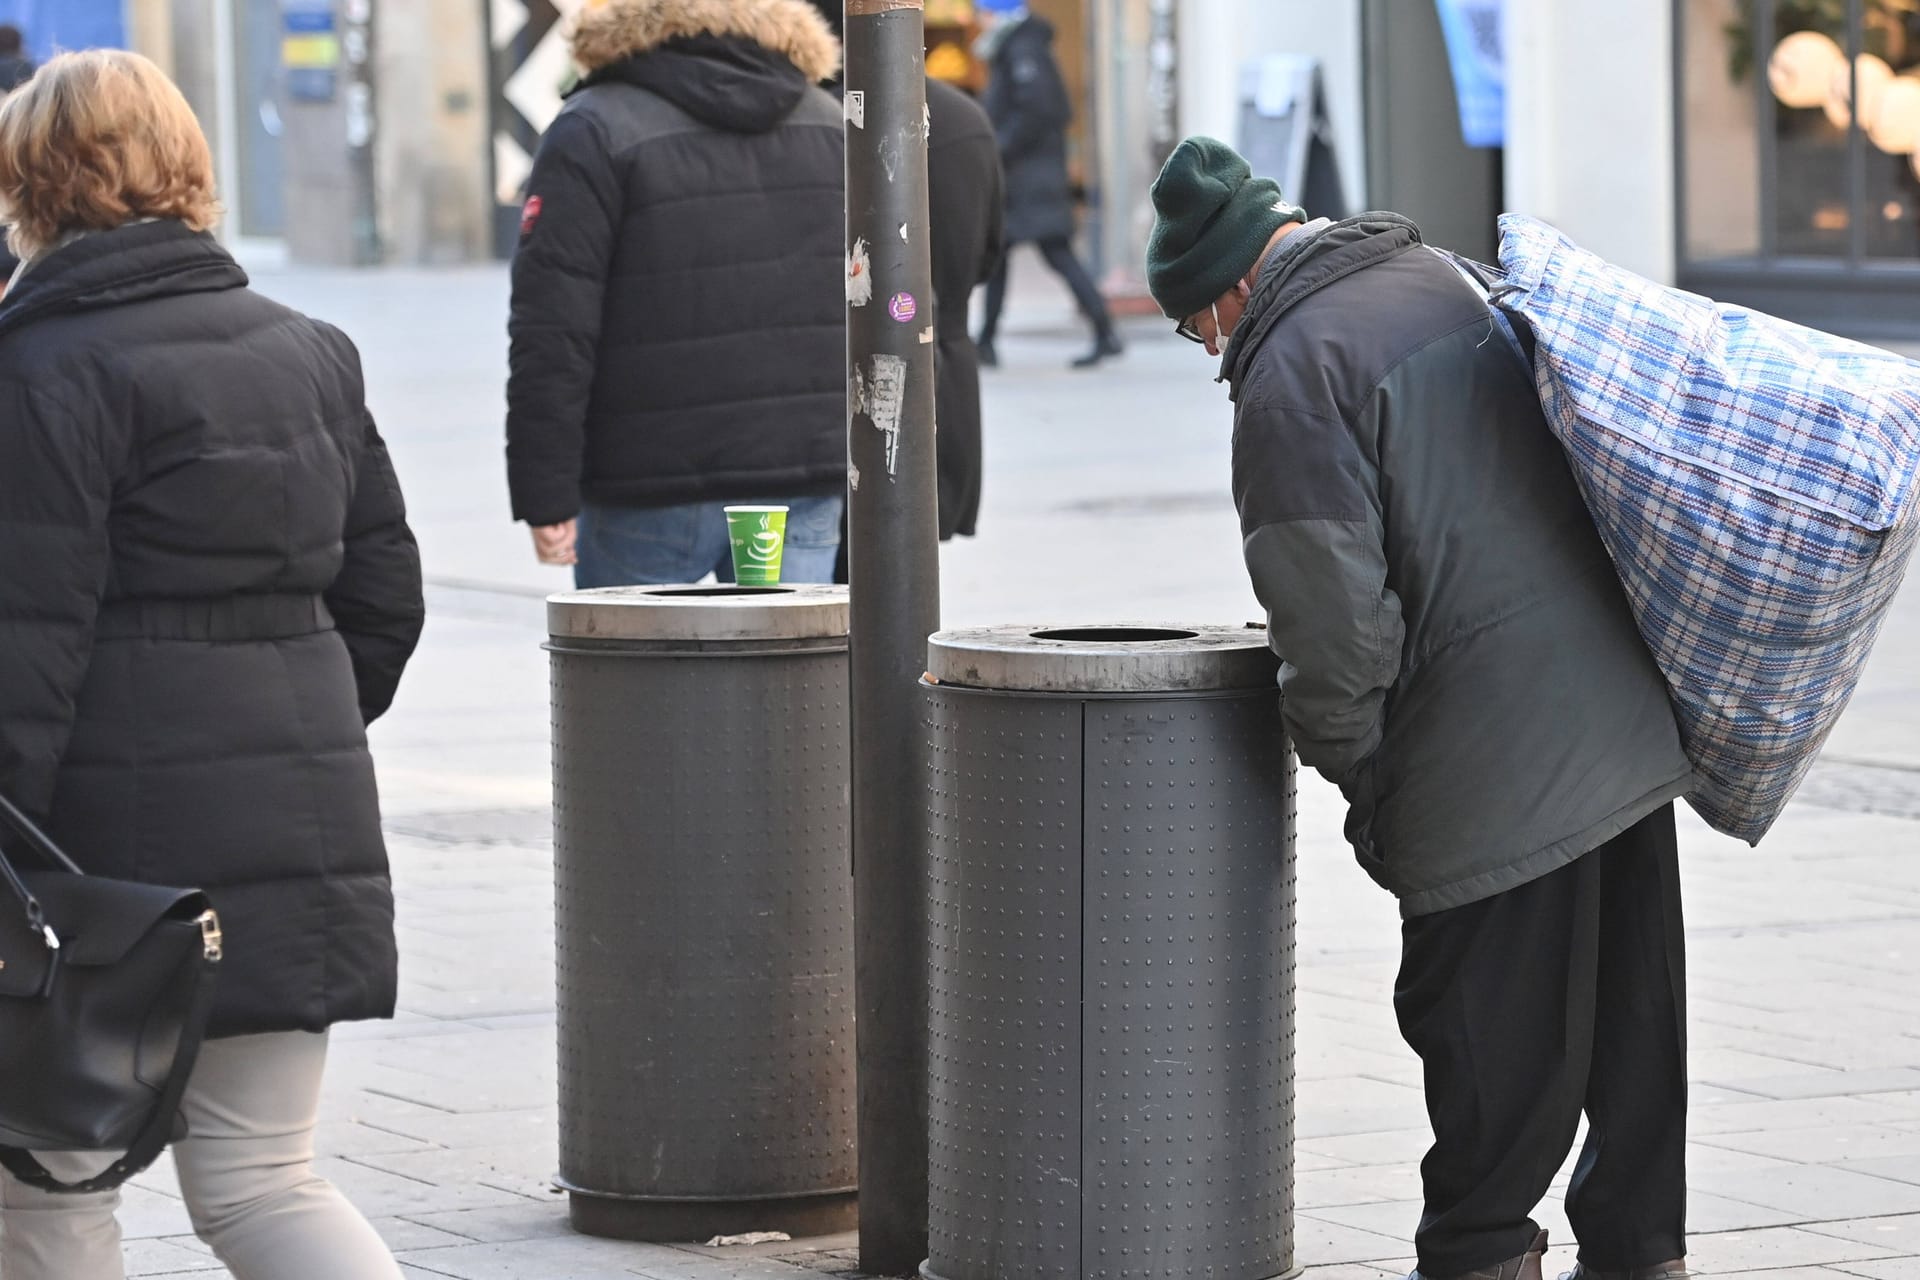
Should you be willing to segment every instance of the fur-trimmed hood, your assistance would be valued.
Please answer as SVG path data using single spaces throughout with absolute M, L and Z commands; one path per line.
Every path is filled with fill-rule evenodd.
M 812 84 L 832 79 L 840 69 L 841 49 L 823 17 L 807 0 L 607 0 L 605 4 L 584 10 L 575 23 L 571 44 L 575 61 L 590 76 L 628 58 L 660 49 L 671 42 L 700 36 L 746 39 L 788 59 Z

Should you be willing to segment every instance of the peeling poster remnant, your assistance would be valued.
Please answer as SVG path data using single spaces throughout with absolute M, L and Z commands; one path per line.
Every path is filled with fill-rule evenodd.
M 887 470 L 890 478 L 896 477 L 901 423 L 903 414 L 907 362 L 903 357 L 887 354 L 876 354 L 872 359 L 871 375 L 864 385 L 861 397 L 862 406 L 876 428 L 886 436 L 885 454 Z
M 844 118 L 856 128 L 864 129 L 864 92 L 859 90 L 847 90 L 844 96 Z
M 849 256 L 846 292 L 849 306 L 862 307 L 869 304 L 873 295 L 873 286 L 869 248 L 866 238 L 857 238 Z

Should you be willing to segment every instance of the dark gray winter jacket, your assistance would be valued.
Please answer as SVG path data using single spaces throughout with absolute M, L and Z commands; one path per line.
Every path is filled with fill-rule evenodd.
M 1237 411 L 1232 463 L 1247 564 L 1281 658 L 1285 719 L 1301 759 L 1338 784 L 1350 803 L 1347 832 L 1363 865 L 1413 916 L 1460 906 L 1518 886 L 1567 864 L 1684 792 L 1690 777 L 1664 683 L 1636 629 L 1621 587 L 1522 366 L 1491 329 L 1485 305 L 1402 217 L 1373 213 L 1329 227 L 1289 254 L 1287 240 L 1274 249 L 1225 356 Z

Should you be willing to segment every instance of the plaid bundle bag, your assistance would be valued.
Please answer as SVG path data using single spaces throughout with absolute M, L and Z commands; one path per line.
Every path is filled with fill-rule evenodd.
M 1689 802 L 1716 830 L 1757 843 L 1785 807 L 1848 702 L 1920 534 L 1920 362 L 1656 284 L 1606 263 L 1540 222 L 1509 214 L 1500 220 L 1502 277 L 1489 282 L 1496 311 L 1524 317 L 1534 340 L 1533 374 L 1548 422 L 1565 447 L 1644 635 L 1672 690 L 1685 748 L 1697 772 Z

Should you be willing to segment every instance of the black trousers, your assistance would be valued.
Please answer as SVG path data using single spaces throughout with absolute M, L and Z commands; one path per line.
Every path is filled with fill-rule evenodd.
M 1093 325 L 1099 337 L 1112 331 L 1112 321 L 1102 296 L 1085 268 L 1076 257 L 1067 238 L 1059 237 L 1038 241 L 1037 245 L 1047 265 L 1068 284 L 1081 311 Z M 991 344 L 994 340 L 1007 293 L 1009 253 L 1004 254 L 987 284 L 984 321 L 979 340 L 984 344 Z
M 1583 1109 L 1590 1131 L 1567 1196 L 1567 1210 L 1587 1268 L 1621 1270 L 1684 1257 L 1686 1073 L 1684 945 L 1673 807 L 1669 804 L 1615 839 L 1554 873 L 1487 900 L 1405 921 L 1395 1004 L 1403 1035 L 1422 1060 L 1434 1145 L 1422 1164 L 1425 1210 L 1415 1239 L 1422 1275 L 1447 1278 L 1523 1254 L 1538 1229 L 1530 1217 L 1570 1150 Z

